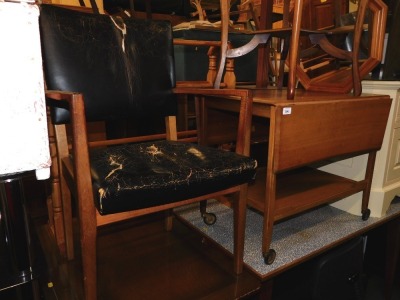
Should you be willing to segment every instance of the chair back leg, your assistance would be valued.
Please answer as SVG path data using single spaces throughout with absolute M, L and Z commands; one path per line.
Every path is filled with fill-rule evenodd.
M 296 83 L 296 71 L 298 63 L 298 51 L 300 35 L 300 30 L 302 17 L 303 5 L 303 0 L 295 1 L 293 21 L 292 28 L 292 33 L 290 42 L 289 63 L 289 69 L 287 89 L 287 99 L 293 100 L 294 98 Z
M 228 43 L 229 21 L 229 5 L 228 1 L 224 0 L 220 0 L 221 20 L 221 36 L 220 57 L 219 66 L 216 78 L 214 84 L 214 88 L 220 88 L 221 80 L 222 82 L 222 77 L 225 66 L 226 59 L 226 55 L 228 48 Z

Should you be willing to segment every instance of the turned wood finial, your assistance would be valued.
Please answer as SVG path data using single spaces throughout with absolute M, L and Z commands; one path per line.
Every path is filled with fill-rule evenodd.
M 207 75 L 207 81 L 211 83 L 212 84 L 214 84 L 217 74 L 217 64 L 218 54 L 218 50 L 216 47 L 212 46 L 211 46 L 208 51 L 209 63 L 209 67 Z
M 226 85 L 227 88 L 232 88 L 233 90 L 236 86 L 236 76 L 234 70 L 234 59 L 232 58 L 228 58 L 226 59 L 225 70 L 225 75 L 223 81 Z M 231 49 L 232 47 L 230 43 L 228 41 L 228 49 Z

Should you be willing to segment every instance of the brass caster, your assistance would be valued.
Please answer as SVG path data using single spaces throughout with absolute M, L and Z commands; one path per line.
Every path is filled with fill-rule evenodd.
M 202 215 L 204 223 L 208 225 L 212 225 L 215 224 L 217 218 L 215 214 L 213 213 L 203 213 L 203 215 Z

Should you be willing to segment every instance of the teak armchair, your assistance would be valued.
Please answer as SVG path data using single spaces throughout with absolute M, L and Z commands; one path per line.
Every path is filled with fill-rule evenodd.
M 72 227 L 72 214 L 70 202 L 70 196 L 66 190 L 61 190 L 60 188 L 63 178 L 59 176 L 57 147 L 56 145 L 57 141 L 54 136 L 54 127 L 50 124 L 48 129 L 49 133 L 50 146 L 53 163 L 51 169 L 51 177 L 47 202 L 49 215 L 49 225 L 55 237 L 61 255 L 69 260 L 74 258 L 74 251 Z M 195 40 L 186 41 L 182 39 L 173 39 L 173 46 L 182 45 L 208 48 L 208 71 L 203 80 L 189 81 L 176 81 L 176 87 L 181 88 L 213 88 L 217 70 L 221 41 Z M 188 128 L 189 120 L 194 117 L 188 110 L 188 106 L 187 95 L 182 95 L 178 101 L 179 103 L 177 123 L 182 128 Z M 234 72 L 233 59 L 226 59 L 226 69 L 223 82 L 219 85 L 224 88 L 234 88 L 236 84 L 236 80 Z M 95 1 L 91 1 L 91 7 L 62 5 L 53 4 L 57 6 L 88 13 L 99 14 L 97 6 Z M 99 136 L 103 136 L 104 125 L 93 124 L 88 129 L 90 138 Z M 204 217 L 212 220 L 214 216 L 208 213 L 204 213 Z M 58 140 L 60 140 L 62 133 L 58 132 Z M 120 17 L 129 18 L 125 13 Z M 135 19 L 137 14 L 131 16 Z M 90 132 L 94 129 L 94 133 Z
M 252 98 L 250 91 L 225 89 L 175 88 L 174 64 L 171 25 L 163 21 L 125 20 L 104 15 L 88 14 L 49 5 L 41 5 L 40 23 L 45 77 L 48 90 L 46 94 L 55 130 L 62 194 L 71 192 L 77 204 L 80 231 L 85 299 L 96 299 L 96 239 L 98 227 L 160 211 L 168 212 L 167 229 L 171 229 L 171 212 L 174 207 L 202 201 L 222 195 L 233 194 L 232 205 L 234 212 L 234 247 L 233 260 L 235 273 L 242 272 L 247 184 L 254 178 L 257 162 L 248 157 L 250 136 Z M 201 95 L 232 95 L 238 101 L 239 119 L 235 152 L 223 151 L 207 145 L 201 145 L 206 119 L 201 115 L 206 98 Z M 158 124 L 165 117 L 166 132 L 149 136 L 122 137 L 118 139 L 92 142 L 88 141 L 86 121 L 100 121 L 111 122 L 128 119 L 141 126 L 139 132 L 146 131 L 146 125 Z M 176 101 L 175 96 L 180 93 L 197 95 L 198 119 L 198 132 L 177 132 L 175 124 Z M 69 152 L 65 131 L 65 123 L 70 123 L 72 134 L 71 148 Z

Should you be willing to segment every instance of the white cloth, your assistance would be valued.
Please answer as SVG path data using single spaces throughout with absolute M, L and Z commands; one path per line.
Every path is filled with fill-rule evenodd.
M 49 148 L 43 76 L 38 17 L 40 12 L 36 5 L 21 3 L 0 2 L 0 135 L 0 175 L 34 170 L 38 170 L 38 179 L 47 179 L 50 172 L 42 169 L 49 169 L 51 162 Z

